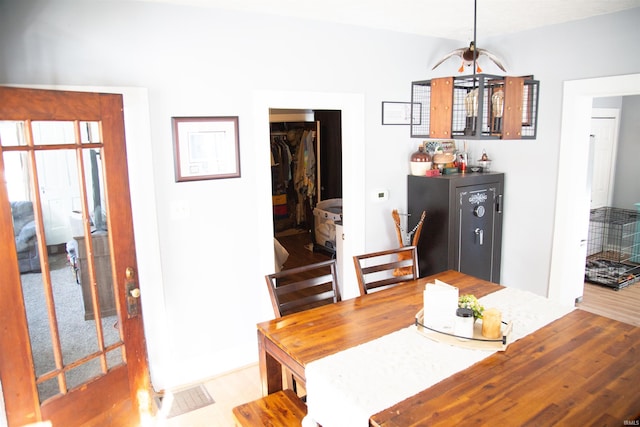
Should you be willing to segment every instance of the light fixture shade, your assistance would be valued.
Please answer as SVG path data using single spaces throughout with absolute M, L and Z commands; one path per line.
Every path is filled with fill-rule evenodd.
M 411 137 L 427 138 L 492 139 L 536 139 L 539 84 L 532 76 L 515 77 L 479 74 L 468 76 L 448 77 L 412 82 Z

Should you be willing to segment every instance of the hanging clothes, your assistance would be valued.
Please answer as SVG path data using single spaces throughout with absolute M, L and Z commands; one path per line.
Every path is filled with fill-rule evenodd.
M 314 142 L 315 138 L 315 131 L 304 131 L 300 147 L 298 147 L 297 155 L 296 174 L 294 180 L 295 187 L 298 193 L 309 199 L 313 199 L 316 192 L 316 169 L 315 146 Z
M 290 219 L 298 226 L 311 224 L 312 209 L 317 190 L 316 185 L 317 174 L 316 167 L 316 138 L 315 123 L 305 122 L 271 124 L 272 186 L 273 195 L 287 194 L 287 201 L 291 215 Z
M 292 155 L 286 140 L 286 135 L 271 135 L 271 155 L 272 177 L 272 194 L 285 194 L 292 178 L 291 168 L 292 160 Z

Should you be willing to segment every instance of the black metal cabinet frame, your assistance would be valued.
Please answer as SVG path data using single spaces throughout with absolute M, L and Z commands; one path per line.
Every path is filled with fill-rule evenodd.
M 462 174 L 443 175 L 434 177 L 408 176 L 408 210 L 409 216 L 408 229 L 412 229 L 420 218 L 422 211 L 426 211 L 426 217 L 418 245 L 420 276 L 430 275 L 451 269 L 497 283 L 500 279 L 503 203 L 504 173 L 470 173 Z

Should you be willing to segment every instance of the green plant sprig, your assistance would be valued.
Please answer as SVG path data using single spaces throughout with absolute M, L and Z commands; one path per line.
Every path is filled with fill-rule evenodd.
M 477 298 L 473 295 L 469 294 L 459 296 L 458 307 L 461 308 L 468 308 L 473 311 L 474 319 L 481 319 L 483 316 L 484 308 L 479 302 Z

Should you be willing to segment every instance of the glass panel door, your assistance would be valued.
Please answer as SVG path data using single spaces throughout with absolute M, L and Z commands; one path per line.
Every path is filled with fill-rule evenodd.
M 99 122 L 3 121 L 0 125 L 0 142 L 3 148 L 5 179 L 11 205 L 13 224 L 37 388 L 40 402 L 79 386 L 106 373 L 110 369 L 124 363 L 124 348 L 112 275 L 109 232 L 105 199 Z

